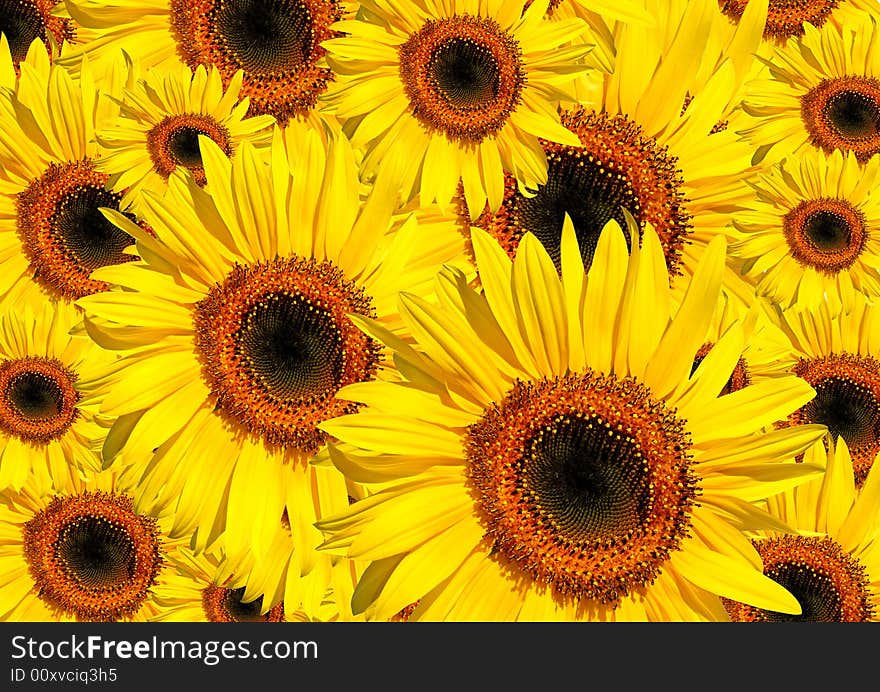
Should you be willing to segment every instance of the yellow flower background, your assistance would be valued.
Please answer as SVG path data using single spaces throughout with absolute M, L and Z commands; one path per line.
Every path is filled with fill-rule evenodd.
M 874 621 L 880 618 L 880 185 L 880 5 L 870 0 L 152 0 L 0 0 L 0 621 Z

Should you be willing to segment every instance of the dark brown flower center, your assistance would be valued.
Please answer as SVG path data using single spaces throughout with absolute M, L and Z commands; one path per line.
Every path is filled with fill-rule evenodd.
M 75 496 L 58 496 L 24 525 L 24 555 L 40 597 L 52 607 L 84 621 L 113 621 L 129 617 L 138 611 L 148 596 L 162 565 L 159 540 L 154 519 L 135 514 L 130 497 L 100 492 L 85 492 Z
M 326 52 L 320 43 L 341 34 L 330 29 L 330 25 L 342 18 L 342 8 L 337 0 L 170 0 L 172 30 L 184 61 L 193 69 L 200 65 L 217 66 L 226 86 L 238 70 L 245 71 L 241 94 L 250 98 L 249 115 L 271 114 L 284 125 L 291 117 L 308 114 L 333 77 L 329 68 L 318 64 Z
M 763 561 L 765 574 L 788 590 L 799 601 L 802 612 L 799 616 L 765 610 L 725 599 L 725 606 L 734 621 L 783 622 L 866 622 L 872 619 L 874 611 L 870 585 L 864 566 L 851 555 L 845 552 L 837 542 L 828 537 L 784 535 L 777 538 L 761 539 L 753 542 Z
M 864 162 L 880 151 L 880 83 L 875 77 L 859 76 L 846 76 L 824 79 L 801 98 L 801 115 L 812 145 L 828 153 L 838 149 L 845 152 L 853 151 L 860 162 Z
M 197 114 L 167 116 L 147 133 L 147 146 L 156 171 L 165 179 L 179 166 L 183 166 L 192 172 L 197 183 L 203 185 L 207 182 L 204 170 L 198 136 L 205 136 L 213 140 L 227 156 L 232 156 L 232 147 L 228 130 L 210 116 Z
M 510 567 L 538 583 L 550 585 L 557 596 L 591 599 L 614 605 L 620 598 L 653 582 L 669 555 L 686 534 L 696 486 L 688 453 L 689 442 L 682 422 L 637 381 L 587 373 L 529 384 L 517 383 L 500 404 L 494 405 L 469 429 L 466 444 L 468 469 L 479 511 L 494 553 Z
M 203 590 L 202 595 L 203 606 L 207 620 L 211 622 L 281 622 L 285 621 L 283 602 L 276 605 L 265 613 L 261 613 L 263 602 L 262 596 L 246 602 L 242 600 L 245 593 L 245 588 L 229 589 L 212 585 Z
M 429 20 L 400 47 L 400 75 L 414 115 L 432 132 L 441 132 L 453 141 L 478 142 L 499 132 L 520 101 L 520 92 L 525 80 L 518 43 L 492 19 L 468 15 L 456 15 L 438 20 Z
M 686 200 L 681 190 L 682 180 L 675 157 L 671 157 L 652 140 L 642 136 L 641 128 L 622 115 L 612 116 L 580 109 L 562 113 L 562 123 L 581 138 L 582 146 L 575 148 L 541 140 L 548 162 L 548 181 L 531 194 L 522 194 L 512 175 L 506 175 L 505 194 L 501 208 L 492 215 L 486 210 L 471 223 L 486 230 L 514 257 L 522 235 L 529 231 L 539 239 L 559 269 L 561 261 L 561 238 L 565 214 L 571 217 L 583 261 L 589 268 L 602 230 L 609 221 L 616 219 L 630 242 L 624 209 L 642 226 L 649 221 L 657 231 L 663 245 L 670 273 L 677 274 L 681 250 L 690 232 L 690 217 L 686 210 Z M 473 219 L 460 195 L 465 220 Z
M 371 379 L 378 366 L 379 345 L 355 327 L 348 314 L 374 315 L 370 300 L 358 286 L 343 279 L 341 271 L 332 263 L 292 257 L 246 267 L 237 265 L 222 283 L 217 285 L 195 308 L 196 344 L 204 373 L 221 414 L 269 444 L 292 446 L 313 453 L 325 438 L 316 426 L 326 419 L 356 411 L 355 403 L 335 399 L 334 393 L 344 385 Z
M 27 357 L 0 362 L 0 431 L 29 443 L 42 444 L 63 437 L 78 416 L 77 404 L 81 395 L 74 387 L 77 375 L 56 359 L 37 357 Z

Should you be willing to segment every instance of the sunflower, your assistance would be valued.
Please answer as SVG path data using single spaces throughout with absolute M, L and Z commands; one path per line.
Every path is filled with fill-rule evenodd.
M 880 344 L 877 339 L 880 329 L 880 308 L 858 298 L 849 310 L 844 307 L 835 312 L 825 303 L 814 309 L 792 308 L 783 312 L 781 325 L 791 340 L 797 361 L 791 371 L 809 383 L 816 391 L 816 398 L 788 416 L 785 426 L 809 423 L 826 425 L 832 440 L 843 438 L 852 457 L 856 486 L 862 487 L 880 449 Z M 812 454 L 823 456 L 822 441 L 817 441 Z
M 769 0 L 763 37 L 767 42 L 783 44 L 790 38 L 804 36 L 806 23 L 819 29 L 827 22 L 836 24 L 839 28 L 846 25 L 855 12 L 877 9 L 876 0 Z M 717 0 L 721 12 L 733 22 L 737 23 L 755 0 Z
M 274 541 L 267 557 L 259 568 L 241 562 L 235 569 L 220 550 L 196 553 L 187 547 L 182 547 L 169 554 L 168 559 L 175 570 L 186 579 L 155 590 L 155 602 L 162 607 L 155 619 L 163 621 L 221 622 L 246 621 L 281 622 L 285 621 L 326 622 L 352 619 L 349 605 L 354 587 L 353 561 L 345 560 L 346 568 L 331 576 L 329 589 L 322 591 L 326 584 L 319 579 L 297 579 L 285 584 L 288 565 L 287 556 L 293 555 L 291 533 L 288 525 L 285 539 Z M 306 585 L 306 592 L 315 587 L 315 592 L 303 596 L 292 591 L 285 593 L 285 587 L 293 584 Z M 286 607 L 287 597 L 308 603 L 306 607 L 294 609 Z
M 822 151 L 806 151 L 796 158 L 789 158 L 752 182 L 757 197 L 750 209 L 734 213 L 733 224 L 738 232 L 729 252 L 743 262 L 742 270 L 757 292 L 786 308 L 796 303 L 801 307 L 812 308 L 827 300 L 832 306 L 851 305 L 856 292 L 872 298 L 880 296 L 880 199 L 870 193 L 880 182 L 880 156 L 860 166 L 855 153 L 837 150 L 826 156 Z
M 224 88 L 229 88 L 239 71 L 243 73 L 240 94 L 249 98 L 249 115 L 271 115 L 282 125 L 295 118 L 316 122 L 323 117 L 315 110 L 318 100 L 335 77 L 326 64 L 323 42 L 340 34 L 331 25 L 351 13 L 345 0 L 125 0 L 111 7 L 98 0 L 66 0 L 67 8 L 79 25 L 97 30 L 99 37 L 65 53 L 64 61 L 73 65 L 85 55 L 101 66 L 106 53 L 122 48 L 144 68 L 157 67 L 167 70 L 173 63 L 183 62 L 194 71 L 198 66 L 215 67 L 220 74 Z
M 14 94 L 0 94 L 0 234 L 0 301 L 11 305 L 25 293 L 38 291 L 48 298 L 70 300 L 107 287 L 104 283 L 91 278 L 91 272 L 98 267 L 131 261 L 133 257 L 124 251 L 134 240 L 107 221 L 98 209 L 104 207 L 126 211 L 120 204 L 122 196 L 108 187 L 109 176 L 97 170 L 95 162 L 100 153 L 93 132 L 115 118 L 119 111 L 111 99 L 121 85 L 121 71 L 116 73 L 117 79 L 106 79 L 100 92 L 87 67 L 76 80 L 64 69 L 51 63 L 39 40 L 34 42 L 26 60 L 20 63 L 21 75 Z M 9 65 L 8 43 L 0 40 L 0 64 Z
M 711 320 L 705 342 L 697 352 L 692 368 L 694 372 L 717 343 L 737 324 L 743 331 L 743 351 L 720 394 L 728 394 L 738 391 L 752 384 L 758 384 L 773 378 L 789 375 L 796 362 L 792 344 L 786 333 L 777 326 L 774 313 L 769 305 L 757 298 L 747 309 L 736 297 L 723 294 Z
M 507 174 L 499 210 L 472 206 L 463 194 L 459 196 L 457 210 L 463 226 L 478 226 L 497 239 L 512 258 L 524 234 L 532 233 L 541 241 L 559 269 L 563 215 L 572 217 L 583 261 L 589 266 L 600 232 L 611 218 L 627 230 L 627 215 L 634 217 L 640 231 L 649 222 L 659 235 L 671 276 L 689 275 L 708 242 L 717 234 L 727 232 L 731 212 L 749 202 L 752 190 L 744 182 L 753 171 L 749 166 L 752 149 L 719 123 L 728 111 L 738 62 L 745 60 L 740 43 L 728 48 L 710 45 L 693 51 L 690 37 L 707 35 L 717 18 L 714 8 L 701 2 L 689 4 L 667 18 L 668 23 L 653 29 L 622 23 L 614 27 L 618 56 L 613 73 L 604 76 L 592 105 L 568 106 L 561 111 L 561 122 L 578 140 L 573 144 L 539 140 L 548 161 L 548 181 L 529 191 Z M 748 300 L 749 289 L 732 269 L 725 280 L 731 290 Z M 700 80 L 707 60 L 715 74 L 705 82 Z M 660 16 L 659 2 L 648 5 Z M 675 280 L 679 293 L 687 282 Z M 716 66 L 722 54 L 726 55 L 720 67 Z
M 154 601 L 162 607 L 154 619 L 160 621 L 209 622 L 285 622 L 284 605 L 280 603 L 268 609 L 263 607 L 263 599 L 248 597 L 246 587 L 233 578 L 221 576 L 223 572 L 222 558 L 213 553 L 196 554 L 188 548 L 183 547 L 168 556 L 169 567 L 185 578 L 155 589 Z
M 367 177 L 393 166 L 408 199 L 418 194 L 422 203 L 449 203 L 461 179 L 469 206 L 481 210 L 487 201 L 494 210 L 502 201 L 505 170 L 530 188 L 547 180 L 547 161 L 537 139 L 541 137 L 563 144 L 577 144 L 576 136 L 560 125 L 555 105 L 572 97 L 572 78 L 588 69 L 582 61 L 592 46 L 571 44 L 587 27 L 579 18 L 555 23 L 543 20 L 549 0 L 536 1 L 523 11 L 524 0 L 505 0 L 480 4 L 466 0 L 417 0 L 405 4 L 379 0 L 362 3 L 369 13 L 335 25 L 345 36 L 327 41 L 328 61 L 339 74 L 326 99 L 356 146 L 368 146 L 363 168 Z
M 828 22 L 820 30 L 809 24 L 804 24 L 804 35 L 775 50 L 766 62 L 771 76 L 749 82 L 743 102 L 743 112 L 749 116 L 738 129 L 756 148 L 753 161 L 776 161 L 810 147 L 829 153 L 838 150 L 853 152 L 862 164 L 880 151 L 880 33 L 877 26 L 877 16 L 857 11 L 843 26 Z
M 19 63 L 25 59 L 30 48 L 34 41 L 40 41 L 44 46 L 49 56 L 55 57 L 59 55 L 64 44 L 73 40 L 76 32 L 76 28 L 71 18 L 63 16 L 60 0 L 0 0 L 0 34 L 4 35 L 8 44 L 14 68 L 18 70 Z
M 375 603 L 374 618 L 386 619 L 418 600 L 411 617 L 424 620 L 714 619 L 724 612 L 718 595 L 785 612 L 799 612 L 793 597 L 755 569 L 756 556 L 737 526 L 762 523 L 750 503 L 814 477 L 821 468 L 792 459 L 826 431 L 818 424 L 768 432 L 765 428 L 810 400 L 815 392 L 798 377 L 780 377 L 719 397 L 743 352 L 743 328 L 733 325 L 691 373 L 698 350 L 703 346 L 719 294 L 725 249 L 723 238 L 711 242 L 673 319 L 662 245 L 649 224 L 628 258 L 624 233 L 611 222 L 600 238 L 590 273 L 585 277 L 573 225 L 567 220 L 563 233 L 562 278 L 535 235 L 525 234 L 514 260 L 484 232 L 474 228 L 473 240 L 484 293 L 471 290 L 459 271 L 443 269 L 437 305 L 403 292 L 400 309 L 417 344 L 395 340 L 373 320 L 356 317 L 363 330 L 393 347 L 405 381 L 355 384 L 342 390 L 344 396 L 368 405 L 362 411 L 324 422 L 320 428 L 354 449 L 330 446 L 331 458 L 341 471 L 373 491 L 345 512 L 317 522 L 327 537 L 323 549 L 371 562 L 358 584 L 358 604 Z
M 732 601 L 725 601 L 725 606 L 733 621 L 758 622 L 877 622 L 880 618 L 880 539 L 877 508 L 880 503 L 880 470 L 872 470 L 859 494 L 853 484 L 853 465 L 845 440 L 840 438 L 828 450 L 826 471 L 823 478 L 811 481 L 783 494 L 768 498 L 770 512 L 798 533 L 762 531 L 751 540 L 762 559 L 764 573 L 790 591 L 801 605 L 801 615 L 785 614 Z
M 166 556 L 181 543 L 168 538 L 164 520 L 134 510 L 130 490 L 119 484 L 111 471 L 105 471 L 82 479 L 73 477 L 50 493 L 37 488 L 32 479 L 18 492 L 3 492 L 0 499 L 0 621 L 28 622 L 35 621 L 142 621 L 153 618 L 160 610 L 153 597 L 158 587 L 168 588 L 183 580 L 169 566 Z
M 198 142 L 199 135 L 209 137 L 229 156 L 233 155 L 240 142 L 246 139 L 257 145 L 268 145 L 274 119 L 270 116 L 245 117 L 249 107 L 248 97 L 238 100 L 242 82 L 242 72 L 235 74 L 224 91 L 219 71 L 213 65 L 209 71 L 200 65 L 194 72 L 184 66 L 174 66 L 161 71 L 151 70 L 130 89 L 125 90 L 120 118 L 111 127 L 95 134 L 106 151 L 95 167 L 100 171 L 110 175 L 109 186 L 115 193 L 124 193 L 121 205 L 126 207 L 141 189 L 164 190 L 169 176 L 179 166 L 189 169 L 201 185 L 205 179 Z
M 390 329 L 400 329 L 395 296 L 402 287 L 426 285 L 435 271 L 421 256 L 436 258 L 433 245 L 444 241 L 424 236 L 412 219 L 397 227 L 389 221 L 397 200 L 396 188 L 379 185 L 361 205 L 354 153 L 346 140 L 329 132 L 327 149 L 313 127 L 291 122 L 286 129 L 275 128 L 269 166 L 249 143 L 243 142 L 231 163 L 219 147 L 204 136 L 199 140 L 207 183 L 204 190 L 189 173 L 175 171 L 164 198 L 145 191 L 143 199 L 157 238 L 151 237 L 119 213 L 107 213 L 120 228 L 134 234 L 143 260 L 102 270 L 101 277 L 126 288 L 80 299 L 89 332 L 101 346 L 126 352 L 103 382 L 109 391 L 102 410 L 122 419 L 110 432 L 106 449 L 121 450 L 127 478 L 135 478 L 137 507 L 174 511 L 174 535 L 195 534 L 195 547 L 202 551 L 224 530 L 226 556 L 236 568 L 244 559 L 262 560 L 286 523 L 291 530 L 295 554 L 286 578 L 290 582 L 311 574 L 330 579 L 333 558 L 313 552 L 322 537 L 312 525 L 318 516 L 347 506 L 346 482 L 334 469 L 325 474 L 307 462 L 322 449 L 327 436 L 316 427 L 324 419 L 356 410 L 357 405 L 334 395 L 345 384 L 372 379 L 385 369 L 379 344 L 353 326 L 350 314 L 376 317 Z M 288 598 L 300 585 L 294 583 L 279 591 L 273 583 L 268 597 L 285 592 L 285 607 L 295 611 L 305 597 Z M 326 587 L 311 585 L 321 597 Z
M 45 303 L 35 308 L 27 304 L 0 314 L 0 448 L 0 488 L 20 489 L 32 475 L 34 488 L 47 488 L 83 471 L 96 471 L 101 469 L 100 450 L 111 422 L 98 414 L 102 399 L 94 384 L 108 364 L 108 356 L 88 339 L 68 334 L 81 320 L 73 306 Z

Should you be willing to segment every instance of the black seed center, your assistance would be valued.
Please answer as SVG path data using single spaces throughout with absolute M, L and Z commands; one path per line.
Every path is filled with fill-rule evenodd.
M 35 39 L 45 40 L 46 32 L 43 20 L 34 4 L 18 0 L 0 0 L 0 33 L 4 34 L 8 40 L 13 61 L 18 62 L 25 58 L 30 45 Z
M 852 231 L 844 218 L 834 212 L 819 210 L 810 214 L 804 222 L 804 231 L 818 252 L 832 253 L 848 249 L 852 242 Z
M 867 139 L 875 137 L 880 133 L 880 106 L 870 97 L 861 93 L 852 91 L 846 91 L 834 95 L 830 97 L 823 110 L 824 115 L 840 136 L 846 139 Z
M 227 591 L 223 598 L 223 607 L 231 620 L 237 622 L 256 622 L 265 621 L 266 617 L 260 612 L 262 607 L 262 597 L 246 603 L 242 601 L 246 588 L 242 587 L 237 589 Z
M 339 379 L 343 366 L 342 337 L 331 315 L 323 309 L 314 306 L 302 296 L 283 293 L 270 295 L 247 313 L 237 339 L 241 354 L 250 369 L 272 395 L 280 399 L 293 399 L 317 397 L 334 392 L 339 388 Z
M 880 425 L 880 413 L 877 402 L 870 390 L 848 379 L 829 377 L 815 384 L 816 397 L 804 407 L 807 420 L 813 423 L 825 424 L 834 437 L 843 437 L 850 448 L 857 448 L 875 443 Z
M 551 427 L 546 428 L 526 444 L 523 465 L 524 486 L 535 493 L 537 503 L 565 536 L 574 541 L 585 541 L 621 537 L 641 525 L 650 505 L 650 494 L 645 461 L 632 438 L 608 434 L 609 430 L 599 418 L 565 418 Z
M 310 12 L 302 0 L 229 0 L 222 3 L 217 13 L 215 22 L 219 35 L 234 58 L 247 73 L 269 76 L 295 69 L 309 61 L 312 45 L 313 32 Z
M 768 620 L 775 622 L 839 622 L 843 620 L 842 601 L 830 578 L 801 563 L 787 563 L 774 566 L 766 575 L 786 588 L 800 603 L 802 611 L 801 615 L 784 614 L 773 611 L 764 611 Z
M 76 263 L 90 271 L 103 266 L 127 262 L 132 256 L 124 254 L 122 250 L 134 244 L 133 239 L 103 216 L 99 209 L 104 206 L 118 211 L 119 196 L 105 189 L 93 185 L 76 189 L 68 193 L 59 201 L 51 218 L 51 227 L 65 247 L 73 256 Z
M 468 39 L 453 38 L 440 45 L 432 55 L 428 73 L 439 92 L 454 108 L 480 108 L 495 99 L 500 87 L 500 77 L 498 67 L 492 55 L 487 49 Z
M 6 395 L 9 402 L 22 418 L 29 420 L 43 420 L 50 419 L 59 415 L 63 409 L 63 392 L 56 381 L 40 373 L 23 373 L 13 379 L 9 384 Z
M 561 262 L 561 241 L 563 224 L 566 212 L 571 217 L 584 264 L 589 269 L 602 230 L 608 221 L 615 219 L 624 231 L 628 246 L 632 244 L 622 207 L 635 216 L 638 212 L 638 204 L 632 192 L 617 175 L 573 151 L 548 157 L 548 183 L 540 188 L 534 197 L 526 197 L 517 192 L 512 201 L 514 220 L 525 231 L 531 231 L 540 241 L 559 269 Z
M 123 584 L 130 580 L 135 573 L 136 565 L 136 547 L 128 533 L 122 528 L 103 518 L 89 517 L 80 517 L 67 524 L 62 530 L 56 545 L 56 555 L 72 578 L 84 587 L 94 589 L 102 588 L 107 589 Z
M 203 165 L 198 136 L 208 134 L 197 128 L 189 126 L 182 126 L 174 130 L 168 138 L 168 148 L 176 163 L 188 168 L 199 168 Z

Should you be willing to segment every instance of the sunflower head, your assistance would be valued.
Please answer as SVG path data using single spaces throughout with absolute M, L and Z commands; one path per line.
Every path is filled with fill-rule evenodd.
M 819 425 L 767 432 L 780 413 L 807 402 L 815 392 L 803 381 L 791 375 L 724 393 L 743 352 L 743 327 L 733 323 L 710 349 L 705 347 L 720 288 L 725 246 L 721 238 L 711 243 L 682 305 L 674 311 L 662 247 L 650 224 L 629 252 L 621 229 L 612 221 L 601 235 L 590 270 L 585 274 L 572 221 L 566 218 L 562 239 L 561 276 L 536 236 L 525 233 L 514 260 L 481 229 L 471 231 L 483 292 L 478 294 L 449 268 L 441 272 L 437 303 L 403 294 L 400 308 L 415 339 L 413 346 L 392 345 L 404 372 L 420 373 L 419 378 L 384 385 L 382 394 L 368 382 L 341 390 L 343 395 L 368 404 L 357 413 L 326 421 L 320 427 L 341 442 L 330 449 L 336 467 L 378 488 L 345 512 L 318 521 L 326 537 L 324 548 L 372 562 L 355 591 L 356 604 L 376 620 L 391 617 L 418 600 L 413 619 L 628 619 L 665 618 L 669 594 L 677 594 L 676 617 L 726 619 L 720 597 L 732 588 L 763 608 L 773 601 L 778 612 L 800 612 L 791 594 L 754 569 L 756 553 L 715 506 L 728 508 L 733 477 L 750 478 L 756 494 L 772 493 L 776 483 L 761 484 L 765 460 L 792 486 L 818 474 L 819 466 L 795 463 L 793 457 L 826 431 Z M 405 581 L 418 561 L 432 576 L 413 584 Z M 720 531 L 732 541 L 721 550 L 712 537 Z M 363 329 L 383 339 L 375 324 L 361 318 Z M 719 561 L 738 578 L 718 578 Z M 748 504 L 733 500 L 737 513 L 752 514 Z
M 727 600 L 725 606 L 734 621 L 768 621 L 857 622 L 876 621 L 880 612 L 880 557 L 876 542 L 878 527 L 876 505 L 880 473 L 872 471 L 861 492 L 856 491 L 853 481 L 854 469 L 846 441 L 841 438 L 819 454 L 827 463 L 824 476 L 768 500 L 770 512 L 788 532 L 768 531 L 753 535 L 752 541 L 761 557 L 765 574 L 787 588 L 802 606 L 800 615 L 784 614 Z

